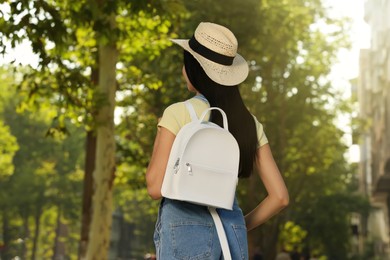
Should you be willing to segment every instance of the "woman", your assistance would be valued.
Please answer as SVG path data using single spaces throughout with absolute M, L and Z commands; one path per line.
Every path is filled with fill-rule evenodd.
M 200 23 L 195 31 L 194 36 L 189 40 L 171 40 L 184 49 L 184 66 L 182 72 L 187 84 L 188 90 L 196 94 L 190 101 L 199 117 L 204 110 L 210 106 L 220 107 L 227 115 L 230 131 L 236 139 L 240 148 L 240 157 L 239 178 L 247 178 L 256 169 L 267 191 L 268 195 L 257 207 L 244 217 L 236 199 L 232 211 L 228 210 L 218 209 L 228 241 L 232 259 L 248 259 L 247 237 L 246 233 L 263 223 L 288 205 L 288 193 L 284 182 L 273 157 L 261 124 L 257 120 L 246 108 L 239 92 L 238 85 L 246 79 L 249 70 L 246 60 L 237 53 L 237 41 L 233 33 L 225 27 L 212 23 Z M 161 202 L 154 238 L 156 247 L 157 259 L 163 260 L 178 259 L 221 259 L 221 249 L 212 219 L 206 207 L 184 202 L 163 198 Z M 176 135 L 183 126 L 191 121 L 184 102 L 179 102 L 167 107 L 158 125 L 158 130 L 150 163 L 146 173 L 147 186 L 149 195 L 154 199 L 161 199 L 161 188 L 171 148 Z M 221 125 L 221 117 L 219 113 L 212 111 L 209 120 Z

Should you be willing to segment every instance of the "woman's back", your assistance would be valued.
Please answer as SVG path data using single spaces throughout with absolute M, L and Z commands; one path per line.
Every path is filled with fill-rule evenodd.
M 200 23 L 191 40 L 172 40 L 185 50 L 185 65 L 182 71 L 188 89 L 197 94 L 190 101 L 193 105 L 198 116 L 210 105 L 222 108 L 228 116 L 229 126 L 240 147 L 240 177 L 248 177 L 252 171 L 254 164 L 268 194 L 245 218 L 235 198 L 232 210 L 218 209 L 218 214 L 222 221 L 233 259 L 248 259 L 247 232 L 265 222 L 288 204 L 288 193 L 282 177 L 273 158 L 271 150 L 261 124 L 249 112 L 243 102 L 237 86 L 246 79 L 249 70 L 247 62 L 237 52 L 237 40 L 230 30 L 222 26 L 210 23 Z M 148 193 L 154 199 L 161 199 L 159 213 L 154 236 L 157 258 L 162 260 L 175 259 L 221 259 L 221 248 L 214 223 L 206 207 L 176 200 L 162 198 L 161 189 L 171 149 L 177 134 L 184 125 L 192 120 L 183 102 L 178 102 L 166 108 L 159 124 L 152 155 L 146 174 Z M 217 115 L 212 113 L 209 121 L 220 123 Z

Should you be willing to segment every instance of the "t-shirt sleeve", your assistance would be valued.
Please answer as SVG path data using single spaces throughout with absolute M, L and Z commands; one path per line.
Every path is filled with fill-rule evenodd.
M 257 119 L 258 118 L 254 117 L 255 122 L 257 131 L 258 143 L 258 147 L 260 147 L 268 143 L 268 140 L 266 136 L 264 131 L 263 126 Z
M 164 111 L 163 115 L 160 120 L 158 124 L 158 127 L 163 127 L 167 129 L 175 135 L 177 135 L 183 124 L 183 120 L 185 108 L 181 103 L 176 103 L 167 107 Z

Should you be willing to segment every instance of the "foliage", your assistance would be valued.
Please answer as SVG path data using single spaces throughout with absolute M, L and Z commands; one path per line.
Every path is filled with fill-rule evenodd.
M 99 61 L 98 54 L 100 46 L 113 42 L 120 55 L 117 70 L 117 89 L 130 91 L 132 96 L 136 95 L 141 84 L 152 89 L 157 89 L 162 83 L 147 72 L 141 73 L 140 66 L 146 66 L 148 62 L 152 62 L 160 54 L 160 50 L 170 44 L 167 38 L 173 34 L 169 31 L 171 22 L 176 16 L 168 9 L 173 8 L 177 9 L 180 5 L 174 4 L 167 1 L 163 5 L 159 3 L 118 1 L 111 1 L 107 4 L 87 0 L 76 3 L 65 1 L 15 1 L 10 4 L 10 11 L 0 17 L 0 22 L 3 26 L 1 37 L 10 41 L 13 46 L 23 39 L 27 39 L 31 42 L 34 52 L 40 56 L 39 67 L 23 72 L 23 79 L 18 86 L 19 91 L 26 93 L 28 98 L 24 104 L 23 108 L 40 107 L 42 100 L 47 100 L 57 108 L 49 134 L 68 131 L 66 124 L 68 117 L 74 123 L 81 125 L 88 130 L 93 130 L 97 125 L 96 118 L 100 109 L 108 104 L 103 93 L 96 91 L 99 77 L 106 72 L 99 67 L 105 61 Z M 116 26 L 113 30 L 108 18 L 107 14 L 114 14 Z M 97 159 L 98 163 L 109 157 Z
M 111 5 L 98 5 L 90 0 L 74 2 L 63 0 L 58 1 L 13 1 L 8 15 L 0 15 L 1 37 L 10 41 L 13 46 L 26 37 L 41 60 L 37 68 L 22 70 L 23 78 L 18 86 L 19 94 L 26 98 L 23 108 L 40 107 L 48 102 L 53 106 L 41 126 L 48 126 L 48 119 L 53 119 L 49 133 L 57 137 L 57 132 L 73 132 L 70 125 L 75 124 L 90 130 L 94 128 L 96 112 L 105 104 L 104 97 L 95 91 L 99 74 L 98 43 L 114 40 L 119 53 L 116 70 L 117 90 L 117 111 L 123 112 L 116 119 L 117 165 L 115 191 L 116 205 L 135 229 L 133 236 L 141 245 L 134 252 L 134 257 L 140 257 L 144 251 L 151 250 L 153 223 L 157 215 L 158 202 L 151 201 L 146 194 L 144 174 L 151 152 L 158 118 L 169 104 L 189 97 L 181 77 L 182 50 L 170 46 L 169 37 L 190 37 L 199 21 L 212 21 L 226 25 L 236 34 L 240 45 L 239 52 L 249 60 L 251 70 L 248 79 L 239 88 L 250 110 L 263 124 L 275 158 L 287 182 L 291 204 L 289 208 L 258 229 L 250 233 L 251 249 L 258 243 L 270 260 L 275 255 L 278 240 L 285 241 L 287 234 L 299 227 L 299 239 L 288 243 L 301 243 L 330 256 L 336 254 L 345 256 L 348 246 L 349 231 L 348 214 L 367 203 L 353 195 L 349 187 L 355 177 L 344 156 L 347 147 L 341 141 L 344 133 L 335 126 L 335 118 L 347 107 L 334 86 L 326 78 L 340 48 L 349 47 L 345 32 L 349 29 L 347 21 L 329 16 L 321 0 L 256 1 L 252 0 L 244 1 L 227 0 L 222 4 L 203 0 L 187 1 L 111 1 Z M 75 204 L 80 203 L 77 192 L 71 196 L 73 189 L 79 190 L 80 178 L 80 153 L 64 153 L 67 160 L 59 162 L 45 145 L 35 140 L 31 147 L 41 147 L 31 162 L 24 158 L 25 168 L 19 167 L 20 176 L 29 176 L 23 182 L 31 181 L 31 200 L 37 197 L 38 191 L 54 186 L 48 194 L 44 192 L 44 216 L 54 216 L 53 205 L 61 204 L 69 220 L 78 215 Z M 244 212 L 249 211 L 266 195 L 257 176 L 240 183 L 238 194 Z M 101 13 L 116 13 L 117 28 L 109 32 Z M 76 138 L 63 151 L 79 150 L 80 139 Z M 48 145 L 57 146 L 67 138 Z M 62 190 L 62 197 L 51 196 Z M 34 210 L 38 204 L 33 204 L 29 210 Z M 25 148 L 21 147 L 21 154 L 26 154 Z M 24 200 L 17 197 L 19 204 Z M 326 218 L 331 213 L 334 218 Z
M 367 215 L 370 209 L 369 202 L 359 196 L 346 193 L 337 193 L 330 195 L 325 195 L 314 198 L 306 204 L 301 206 L 305 208 L 306 214 L 298 214 L 301 216 L 296 220 L 308 231 L 308 236 L 305 245 L 310 248 L 327 255 L 329 259 L 346 259 L 349 253 L 348 249 L 350 245 L 349 243 L 352 232 L 350 228 L 351 223 L 350 216 L 353 211 L 362 215 Z M 335 232 L 337 232 L 337 236 L 335 236 Z
M 3 147 L 2 148 L 0 152 L 0 181 L 3 181 L 7 179 L 12 175 L 14 170 L 14 166 L 12 162 L 13 158 L 14 155 L 18 148 L 16 141 L 16 138 L 10 134 L 10 132 L 9 127 L 5 126 L 3 122 L 1 120 L 0 122 L 0 137 L 1 135 L 0 143 L 0 147 Z
M 13 159 L 19 147 L 18 146 L 17 141 L 15 137 L 11 132 L 9 126 L 5 125 L 2 117 L 0 117 L 0 180 L 0 209 L 1 207 L 0 215 L 0 219 L 3 223 L 4 218 L 6 218 L 6 214 L 5 211 L 9 209 L 13 202 L 9 200 L 9 189 L 8 184 L 14 173 L 15 168 L 13 163 Z M 1 247 L 5 246 L 7 238 L 5 234 L 1 236 L 0 245 Z M 0 114 L 2 114 L 4 107 L 2 102 L 0 102 L 0 106 L 1 110 Z M 2 75 L 0 79 L 4 80 L 7 78 Z M 3 83 L 0 83 L 0 87 Z
M 12 161 L 14 168 L 13 174 L 7 179 L 1 179 L 0 183 L 2 187 L 0 191 L 2 208 L 3 215 L 1 225 L 8 235 L 4 243 L 7 249 L 3 255 L 5 259 L 18 255 L 24 258 L 34 255 L 38 258 L 47 258 L 52 256 L 57 234 L 57 215 L 63 223 L 73 223 L 67 225 L 69 233 L 79 229 L 77 223 L 80 217 L 79 209 L 81 192 L 81 175 L 79 169 L 83 163 L 83 157 L 81 153 L 83 144 L 82 140 L 83 136 L 78 129 L 74 128 L 69 129 L 70 137 L 57 139 L 45 136 L 51 121 L 49 115 L 53 112 L 46 106 L 33 113 L 26 111 L 22 113 L 16 113 L 17 104 L 21 98 L 12 87 L 12 80 L 7 80 L 5 84 L 1 85 L 1 106 L 3 110 L 1 117 L 8 126 L 17 141 L 19 148 Z M 69 247 L 73 247 L 79 240 L 70 236 L 66 238 Z M 1 77 L 8 75 L 6 79 L 12 79 L 13 75 L 3 71 Z
M 284 225 L 280 232 L 279 240 L 281 245 L 288 251 L 293 251 L 295 247 L 296 248 L 301 251 L 302 249 L 303 248 L 299 248 L 303 245 L 304 239 L 305 239 L 307 235 L 307 231 L 305 230 L 300 226 L 291 221 L 287 221 Z
M 76 122 L 88 128 L 92 127 L 94 123 L 92 118 L 102 103 L 102 98 L 98 93 L 94 92 L 94 88 L 97 83 L 98 64 L 97 55 L 98 41 L 107 41 L 115 36 L 118 42 L 117 47 L 120 53 L 117 76 L 119 88 L 131 90 L 134 84 L 150 84 L 155 87 L 162 83 L 156 82 L 153 76 L 146 73 L 141 73 L 139 66 L 144 65 L 153 60 L 159 55 L 161 50 L 169 44 L 168 38 L 173 36 L 170 32 L 171 21 L 167 18 L 175 15 L 164 16 L 163 7 L 158 4 L 153 5 L 126 1 L 113 1 L 102 10 L 91 4 L 89 0 L 80 1 L 76 4 L 67 0 L 60 1 L 14 1 L 9 4 L 10 12 L 4 11 L 0 17 L 1 28 L 0 37 L 10 42 L 12 47 L 26 39 L 31 42 L 32 49 L 39 57 L 39 64 L 37 68 L 31 68 L 27 71 L 22 71 L 23 78 L 18 87 L 20 91 L 28 93 L 28 106 L 34 106 L 39 107 L 42 98 L 48 98 L 53 105 L 57 107 L 57 113 L 53 117 L 53 126 L 66 133 L 66 128 L 63 124 L 65 118 L 72 118 Z M 102 14 L 111 11 L 112 8 L 118 14 L 116 18 L 117 28 L 114 32 L 105 26 Z M 2 53 L 6 53 L 6 45 L 1 43 L 0 48 Z

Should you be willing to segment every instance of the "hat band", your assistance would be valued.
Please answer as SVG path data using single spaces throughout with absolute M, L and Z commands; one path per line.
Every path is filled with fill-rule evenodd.
M 198 42 L 195 38 L 195 36 L 193 36 L 189 41 L 189 45 L 193 51 L 194 51 L 204 57 L 212 61 L 222 65 L 232 65 L 233 63 L 234 57 L 224 55 L 213 51 L 204 46 Z

